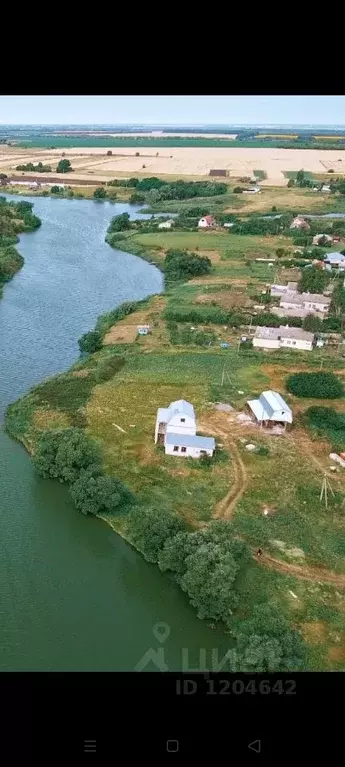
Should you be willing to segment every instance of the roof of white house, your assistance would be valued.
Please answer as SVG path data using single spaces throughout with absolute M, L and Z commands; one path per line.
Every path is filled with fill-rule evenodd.
M 289 338 L 297 340 L 311 341 L 312 342 L 314 338 L 314 334 L 308 331 L 306 331 L 300 328 L 281 326 L 279 328 L 262 326 L 258 326 L 255 333 L 254 338 L 277 340 L 281 338 Z
M 248 401 L 247 403 L 253 412 L 257 420 L 277 420 L 292 423 L 292 411 L 279 393 L 268 389 L 267 391 L 263 392 L 258 399 Z M 274 413 L 278 413 L 277 417 L 275 417 Z
M 181 399 L 182 400 L 175 401 L 171 403 L 168 408 L 159 408 L 157 412 L 157 419 L 161 422 L 168 423 L 174 415 L 179 414 L 187 416 L 195 420 L 195 414 L 193 405 L 185 400 Z
M 322 294 L 303 293 L 299 294 L 294 292 L 287 291 L 281 298 L 281 303 L 288 302 L 299 304 L 303 304 L 306 302 L 318 303 L 323 304 L 330 304 L 332 298 L 327 297 Z
M 197 447 L 201 449 L 209 450 L 213 450 L 215 447 L 215 439 L 210 437 L 204 437 L 196 435 L 188 435 L 180 434 L 168 433 L 165 440 L 166 444 L 189 447 Z
M 327 254 L 325 258 L 325 261 L 330 262 L 341 262 L 345 261 L 345 257 L 342 253 L 338 252 L 334 252 Z

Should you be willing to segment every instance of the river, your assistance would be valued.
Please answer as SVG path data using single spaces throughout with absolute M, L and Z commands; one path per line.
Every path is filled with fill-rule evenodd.
M 188 656 L 191 665 L 197 667 L 200 649 L 204 649 L 210 663 L 211 648 L 218 648 L 220 658 L 228 646 L 225 634 L 198 620 L 186 597 L 169 577 L 161 574 L 157 567 L 148 563 L 100 520 L 79 514 L 72 505 L 66 487 L 38 477 L 23 446 L 8 438 L 0 429 L 0 512 L 1 538 L 0 577 L 0 670 L 132 670 L 151 647 L 155 650 L 163 646 L 168 670 L 180 670 Z M 138 299 L 162 290 L 162 275 L 156 268 L 134 256 L 110 248 L 103 240 L 111 216 L 127 211 L 135 218 L 142 214 L 135 206 L 94 201 L 20 197 L 34 202 L 34 211 L 42 220 L 42 227 L 34 233 L 22 235 L 18 247 L 25 259 L 24 267 L 5 288 L 0 305 L 0 417 L 7 405 L 45 377 L 67 369 L 78 357 L 78 337 L 94 326 L 97 316 L 128 299 Z M 146 670 L 155 670 L 155 665 L 150 663 Z M 158 622 L 166 624 L 159 633 Z

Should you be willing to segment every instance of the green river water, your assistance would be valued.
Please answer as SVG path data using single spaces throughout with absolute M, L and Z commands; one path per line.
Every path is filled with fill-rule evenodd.
M 199 667 L 200 650 L 211 669 L 211 649 L 218 648 L 219 658 L 227 651 L 226 635 L 198 620 L 186 597 L 170 579 L 148 563 L 100 520 L 83 516 L 74 509 L 65 487 L 37 476 L 23 447 L 7 437 L 0 426 L 0 616 L 0 670 L 132 670 L 150 648 L 163 647 L 165 664 L 171 671 Z M 140 214 L 134 206 L 87 201 L 34 198 L 34 211 L 43 221 L 38 232 L 22 235 L 18 249 L 25 258 L 25 266 L 5 288 L 0 305 L 0 424 L 6 406 L 44 378 L 67 369 L 78 357 L 77 338 L 92 327 L 98 315 L 129 299 L 137 299 L 162 290 L 162 275 L 157 269 L 132 255 L 111 249 L 103 240 L 111 216 L 127 210 L 136 217 Z M 165 624 L 160 633 L 156 625 L 159 621 Z M 146 670 L 155 670 L 155 664 L 149 663 Z

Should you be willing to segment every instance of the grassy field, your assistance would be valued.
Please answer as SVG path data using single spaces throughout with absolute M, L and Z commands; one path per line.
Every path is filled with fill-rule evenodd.
M 276 248 L 292 248 L 292 240 L 279 236 L 264 237 L 235 235 L 221 232 L 181 232 L 168 230 L 167 232 L 160 232 L 137 234 L 133 235 L 134 242 L 146 248 L 157 250 L 166 250 L 171 248 L 192 250 L 208 254 L 215 263 L 221 260 L 222 255 L 229 259 L 234 259 L 262 257 L 273 255 Z

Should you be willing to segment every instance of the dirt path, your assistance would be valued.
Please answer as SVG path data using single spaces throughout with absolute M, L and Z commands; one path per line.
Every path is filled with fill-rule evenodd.
M 200 430 L 213 434 L 221 439 L 225 447 L 229 449 L 234 469 L 234 480 L 228 494 L 216 505 L 213 519 L 231 519 L 235 507 L 244 493 L 248 483 L 247 471 L 235 441 L 230 437 L 228 432 L 219 426 L 219 420 L 222 419 L 222 426 L 226 425 L 225 415 L 219 412 L 204 416 L 200 426 Z M 345 588 L 345 574 L 339 574 L 316 567 L 298 565 L 282 561 L 264 553 L 257 555 L 256 549 L 252 548 L 253 558 L 260 564 L 283 573 L 289 574 L 297 578 L 314 582 L 318 581 L 331 584 L 339 588 Z M 303 451 L 325 472 L 322 466 L 307 445 L 303 443 Z
M 345 588 L 345 574 L 338 574 L 315 567 L 305 566 L 301 566 L 281 561 L 274 558 L 266 554 L 257 555 L 253 550 L 254 559 L 259 563 L 265 565 L 271 569 L 277 570 L 283 573 L 289 574 L 302 579 L 310 581 L 319 581 L 332 584 L 340 588 Z
M 221 438 L 222 442 L 229 450 L 234 471 L 234 480 L 227 495 L 215 506 L 214 518 L 230 519 L 237 504 L 245 491 L 247 484 L 247 474 L 245 466 L 235 441 L 230 437 L 228 433 L 219 427 L 215 422 L 216 416 L 214 415 L 208 419 L 204 419 L 203 423 L 200 423 L 200 429 L 206 432 L 210 432 Z M 216 414 L 219 418 L 219 413 Z

